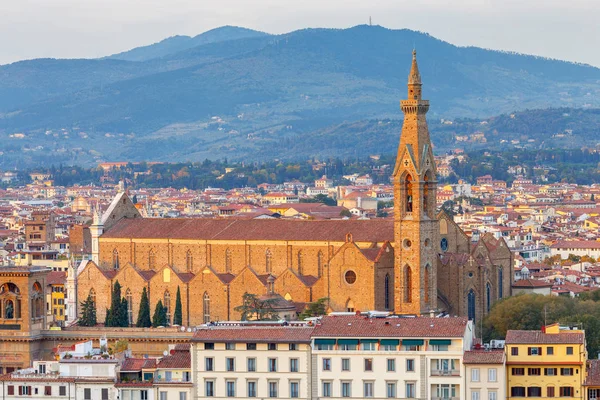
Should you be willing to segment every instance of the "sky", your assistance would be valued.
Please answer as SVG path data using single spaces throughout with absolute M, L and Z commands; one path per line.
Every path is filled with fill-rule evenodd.
M 283 33 L 310 27 L 345 28 L 366 23 L 372 18 L 373 23 L 392 29 L 406 28 L 421 31 L 456 45 L 464 46 L 468 45 L 537 55 L 600 66 L 600 0 L 287 0 L 0 0 L 0 64 L 41 57 L 66 58 L 94 58 L 108 55 L 156 42 L 174 35 L 195 35 L 223 25 L 241 26 L 271 33 Z

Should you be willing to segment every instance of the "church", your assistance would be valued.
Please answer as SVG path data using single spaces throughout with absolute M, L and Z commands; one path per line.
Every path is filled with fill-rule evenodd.
M 504 241 L 487 234 L 475 243 L 443 212 L 436 212 L 436 170 L 426 118 L 430 102 L 422 99 L 422 83 L 414 51 L 408 81 L 408 98 L 399 102 L 404 118 L 393 176 L 394 184 L 394 219 L 302 221 L 284 220 L 202 219 L 143 218 L 125 193 L 119 193 L 102 216 L 96 214 L 90 228 L 92 239 L 92 260 L 81 264 L 77 271 L 77 295 L 80 303 L 90 295 L 95 302 L 99 321 L 103 321 L 110 302 L 111 287 L 117 280 L 127 301 L 130 324 L 135 324 L 143 286 L 147 288 L 152 311 L 159 299 L 167 309 L 168 320 L 172 321 L 177 290 L 181 293 L 184 325 L 189 326 L 220 320 L 237 320 L 241 314 L 235 311 L 245 293 L 283 298 L 300 310 L 308 303 L 326 297 L 331 311 L 387 311 L 398 314 L 423 315 L 442 311 L 480 321 L 495 302 L 511 294 L 512 274 L 512 254 Z

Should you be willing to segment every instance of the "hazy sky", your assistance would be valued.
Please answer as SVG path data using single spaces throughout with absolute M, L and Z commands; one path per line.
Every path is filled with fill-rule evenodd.
M 0 64 L 38 57 L 75 58 L 104 56 L 151 43 L 176 34 L 192 36 L 222 25 L 242 26 L 273 33 L 282 33 L 306 27 L 322 27 L 343 28 L 365 23 L 372 17 L 374 23 L 390 28 L 407 28 L 427 32 L 434 36 L 457 45 L 471 45 L 489 48 L 515 51 L 586 63 L 600 67 L 600 0 L 288 0 L 0 0 Z

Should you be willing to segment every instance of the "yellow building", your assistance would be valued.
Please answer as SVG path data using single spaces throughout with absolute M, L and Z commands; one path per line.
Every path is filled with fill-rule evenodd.
M 524 331 L 516 330 L 508 331 L 506 339 L 507 399 L 515 399 L 525 397 L 535 397 L 539 399 L 548 399 L 556 397 L 566 397 L 580 399 L 584 399 L 584 392 L 583 385 L 586 375 L 586 364 L 587 356 L 584 330 L 563 329 L 557 324 L 547 326 L 541 331 Z
M 66 319 L 66 298 L 65 294 L 66 272 L 54 271 L 48 274 L 47 282 L 49 298 L 49 304 L 47 307 L 47 311 L 50 315 L 47 319 L 48 323 L 54 322 L 54 325 L 59 326 L 64 326 Z

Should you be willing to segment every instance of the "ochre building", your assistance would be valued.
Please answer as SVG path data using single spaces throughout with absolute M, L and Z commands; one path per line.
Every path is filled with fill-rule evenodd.
M 80 302 L 91 295 L 97 306 L 98 321 L 102 321 L 110 304 L 111 286 L 118 280 L 129 305 L 130 321 L 135 324 L 143 286 L 148 289 L 152 311 L 159 298 L 168 309 L 168 318 L 172 320 L 177 290 L 181 291 L 184 325 L 197 325 L 211 321 L 240 319 L 240 314 L 233 309 L 241 304 L 245 292 L 261 295 L 275 293 L 294 303 L 300 308 L 306 303 L 327 297 L 330 309 L 336 311 L 377 310 L 416 315 L 445 310 L 452 314 L 479 320 L 499 298 L 510 296 L 512 256 L 504 241 L 486 235 L 475 245 L 445 213 L 436 213 L 436 171 L 426 119 L 429 102 L 422 99 L 422 83 L 414 52 L 408 84 L 408 99 L 400 102 L 405 116 L 394 174 L 395 209 L 394 219 L 304 221 L 280 220 L 196 219 L 163 219 L 143 218 L 125 193 L 118 194 L 102 217 L 96 215 L 91 230 L 93 260 L 80 266 L 77 272 L 77 291 Z

